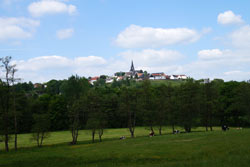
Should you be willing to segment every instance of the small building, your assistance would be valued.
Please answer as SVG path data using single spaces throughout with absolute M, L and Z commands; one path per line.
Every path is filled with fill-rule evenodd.
M 91 77 L 89 81 L 90 84 L 94 85 L 94 81 L 95 82 L 100 78 L 97 76 L 95 77 Z
M 172 80 L 177 80 L 178 79 L 178 75 L 171 75 L 170 78 Z
M 172 80 L 183 80 L 187 79 L 187 76 L 185 75 L 171 75 L 170 78 Z
M 162 72 L 158 73 L 152 73 L 149 78 L 151 80 L 165 80 L 166 79 L 166 75 Z
M 40 83 L 36 83 L 32 86 L 34 86 L 34 88 L 42 88 L 44 86 Z
M 178 79 L 187 79 L 187 76 L 185 75 L 180 75 L 179 74 Z

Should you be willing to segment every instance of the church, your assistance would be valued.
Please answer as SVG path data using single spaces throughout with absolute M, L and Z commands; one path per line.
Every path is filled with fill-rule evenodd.
M 132 59 L 130 68 L 129 72 L 117 72 L 116 71 L 115 76 L 120 77 L 130 78 L 141 79 L 145 77 L 144 74 L 143 70 L 135 70 L 133 61 Z

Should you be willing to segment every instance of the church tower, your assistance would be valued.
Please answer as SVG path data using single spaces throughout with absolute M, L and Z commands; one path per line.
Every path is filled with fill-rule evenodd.
M 133 66 L 133 61 L 132 59 L 130 71 L 134 76 L 135 72 L 134 65 Z

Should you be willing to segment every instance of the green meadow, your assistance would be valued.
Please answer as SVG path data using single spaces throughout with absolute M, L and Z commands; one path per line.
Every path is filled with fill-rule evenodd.
M 46 139 L 42 148 L 37 148 L 34 141 L 30 140 L 32 134 L 25 134 L 19 135 L 18 140 L 19 149 L 16 153 L 13 149 L 8 153 L 4 152 L 4 143 L 0 143 L 0 167 L 34 167 L 38 166 L 47 167 L 74 167 L 87 166 L 94 167 L 127 166 L 131 167 L 136 166 L 149 166 L 153 167 L 162 166 L 172 166 L 176 167 L 185 166 L 195 166 L 199 167 L 204 166 L 208 167 L 223 166 L 227 167 L 236 166 L 249 166 L 250 162 L 250 129 L 242 129 L 240 130 L 231 128 L 228 132 L 224 132 L 217 128 L 213 131 L 205 132 L 203 128 L 194 129 L 194 132 L 190 133 L 170 134 L 170 129 L 164 128 L 164 135 L 160 136 L 148 137 L 149 130 L 139 126 L 136 130 L 136 138 L 132 139 L 129 136 L 129 131 L 126 129 L 112 129 L 106 130 L 103 136 L 103 142 L 99 143 L 97 138 L 95 143 L 90 142 L 91 137 L 90 132 L 85 130 L 80 132 L 78 145 L 70 145 L 71 135 L 69 131 L 55 132 L 51 132 L 50 137 Z M 119 136 L 126 136 L 126 140 L 119 140 Z

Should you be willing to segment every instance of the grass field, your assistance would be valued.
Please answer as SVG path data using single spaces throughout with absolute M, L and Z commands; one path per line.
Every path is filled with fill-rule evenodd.
M 104 135 L 104 141 L 101 143 L 90 143 L 90 134 L 86 131 L 81 131 L 79 138 L 79 144 L 73 146 L 68 144 L 71 138 L 69 132 L 55 132 L 51 133 L 51 137 L 45 141 L 45 146 L 42 148 L 31 147 L 36 143 L 29 142 L 30 134 L 19 135 L 19 145 L 25 147 L 16 152 L 12 150 L 11 152 L 7 153 L 0 151 L 0 167 L 27 167 L 32 166 L 55 167 L 59 166 L 62 167 L 98 166 L 102 167 L 109 166 L 127 166 L 131 167 L 136 166 L 181 166 L 223 166 L 227 167 L 236 166 L 249 166 L 250 162 L 250 129 L 235 130 L 231 128 L 228 132 L 223 132 L 218 128 L 212 132 L 203 132 L 204 128 L 197 128 L 195 132 L 187 134 L 183 133 L 174 135 L 169 133 L 171 129 L 165 129 L 165 134 L 162 136 L 149 137 L 145 136 L 149 131 L 142 127 L 136 129 L 137 138 L 133 139 L 128 138 L 124 140 L 117 140 L 122 135 L 128 136 L 129 132 L 125 129 L 109 129 Z M 1 149 L 3 149 L 3 143 L 1 143 Z

